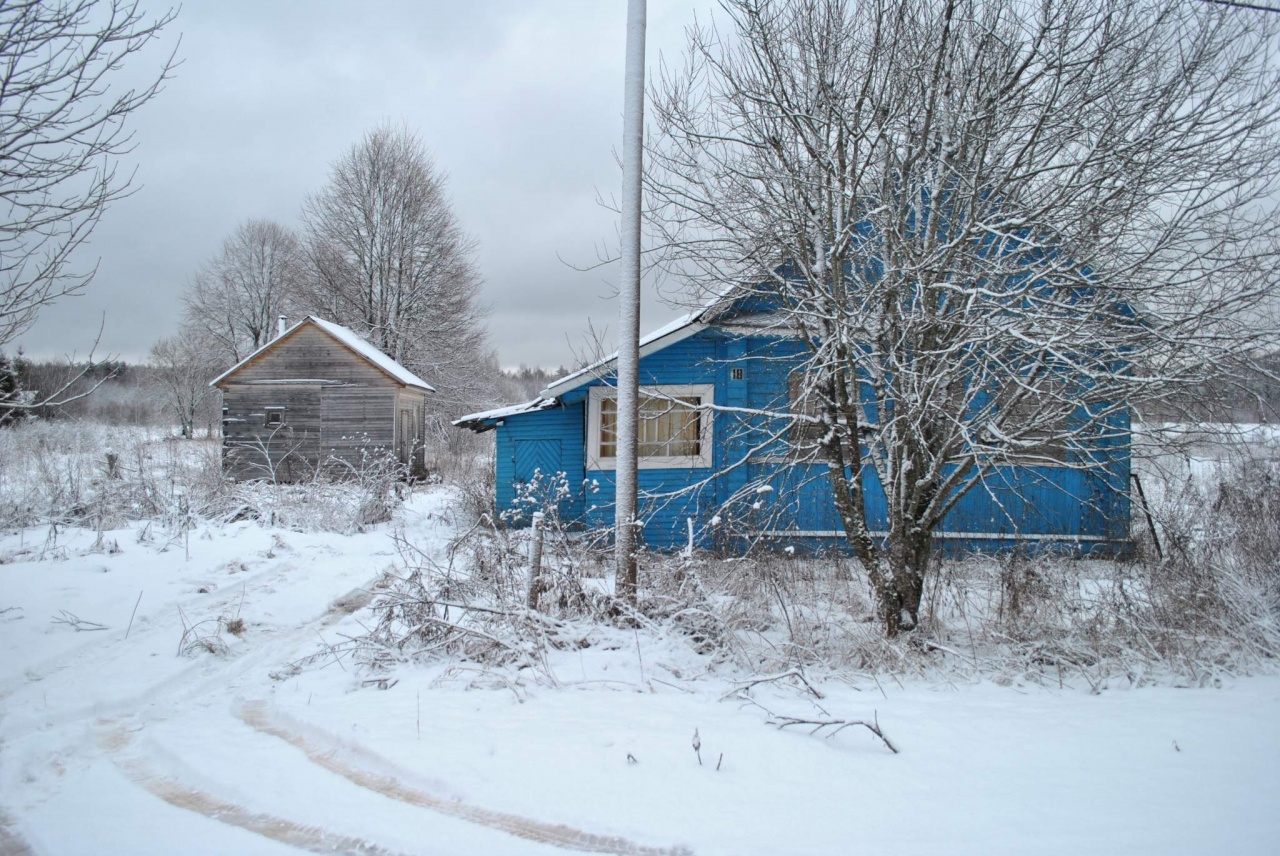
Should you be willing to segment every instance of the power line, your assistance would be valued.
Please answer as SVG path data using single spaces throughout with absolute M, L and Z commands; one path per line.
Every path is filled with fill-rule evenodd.
M 1239 2 L 1239 0 L 1202 0 L 1202 2 L 1235 8 L 1274 13 L 1280 13 L 1280 7 L 1270 6 L 1245 2 Z

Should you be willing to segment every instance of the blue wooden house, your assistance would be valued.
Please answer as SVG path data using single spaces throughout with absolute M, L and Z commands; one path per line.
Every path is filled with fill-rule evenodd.
M 790 378 L 804 359 L 802 342 L 777 332 L 776 317 L 755 297 L 721 299 L 642 338 L 640 352 L 639 484 L 643 543 L 656 550 L 680 549 L 692 538 L 700 547 L 728 546 L 745 538 L 765 541 L 777 549 L 843 548 L 846 539 L 832 497 L 825 462 L 801 462 L 787 452 L 787 437 L 758 412 L 787 412 Z M 1044 465 L 998 466 L 979 488 L 968 491 L 934 532 L 944 553 L 1050 548 L 1085 555 L 1116 555 L 1129 549 L 1129 441 L 1127 420 L 1109 439 L 1105 465 L 1086 469 Z M 558 505 L 563 518 L 588 528 L 612 527 L 616 443 L 615 356 L 553 382 L 534 402 L 465 416 L 454 424 L 479 432 L 496 431 L 496 502 L 499 510 L 517 508 L 521 486 L 562 473 L 567 490 Z M 868 466 L 863 479 L 872 534 L 886 529 L 885 499 L 873 469 Z

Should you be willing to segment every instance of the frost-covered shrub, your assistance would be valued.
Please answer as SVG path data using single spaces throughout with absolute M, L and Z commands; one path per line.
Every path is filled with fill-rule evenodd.
M 223 522 L 235 519 L 255 519 L 266 525 L 305 531 L 355 532 L 390 519 L 406 493 L 400 465 L 391 457 L 371 455 L 361 466 L 346 466 L 341 473 L 319 473 L 305 484 L 235 483 L 223 475 L 220 443 L 215 440 L 180 440 L 156 429 L 109 426 L 82 422 L 30 420 L 0 432 L 0 530 L 38 525 L 83 526 L 101 530 L 118 528 L 132 521 L 149 521 L 171 529 L 187 528 L 196 521 Z
M 175 441 L 156 429 L 118 427 L 67 421 L 30 420 L 0 432 L 0 529 L 52 524 L 115 528 L 130 520 L 166 520 L 177 514 L 180 504 L 199 516 L 216 512 L 226 495 L 216 445 L 208 442 Z
M 1163 556 L 1148 552 L 1136 569 L 1141 595 L 1132 599 L 1136 622 L 1146 642 L 1169 657 L 1206 659 L 1216 665 L 1280 659 L 1280 515 L 1280 461 L 1266 455 L 1235 456 L 1217 465 L 1209 478 L 1185 483 L 1180 490 L 1169 495 L 1156 512 Z
M 399 560 L 380 582 L 370 609 L 375 617 L 371 630 L 346 646 L 359 662 L 376 669 L 411 660 L 449 657 L 488 667 L 515 665 L 542 668 L 539 652 L 552 648 L 568 648 L 577 645 L 583 636 L 580 623 L 600 620 L 607 613 L 609 598 L 576 587 L 573 597 L 561 597 L 555 590 L 544 592 L 539 609 L 529 608 L 528 535 L 500 528 L 492 531 L 476 528 L 450 547 L 443 562 L 403 537 L 397 537 Z M 553 578 L 577 580 L 576 575 L 559 564 L 558 551 L 547 551 L 545 572 Z
M 441 481 L 453 485 L 459 493 L 463 515 L 468 521 L 482 521 L 492 525 L 498 518 L 495 504 L 496 488 L 496 477 L 494 451 L 491 443 L 487 448 L 454 461 L 451 467 L 439 474 Z M 429 470 L 429 479 L 438 474 Z
M 285 483 L 263 480 L 237 483 L 231 489 L 225 516 L 256 519 L 269 526 L 305 531 L 323 531 L 347 534 L 364 530 L 373 525 L 389 521 L 407 494 L 404 466 L 390 453 L 363 452 L 358 463 L 336 460 L 314 472 L 309 480 Z

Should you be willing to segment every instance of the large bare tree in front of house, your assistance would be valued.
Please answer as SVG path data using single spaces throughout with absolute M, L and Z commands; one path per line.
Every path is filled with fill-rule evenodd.
M 797 450 L 824 464 L 845 535 L 871 582 L 880 616 L 889 635 L 915 628 L 937 525 L 958 500 L 1012 462 L 1097 468 L 1110 438 L 1123 438 L 1130 415 L 1261 351 L 1277 330 L 1268 301 L 1280 269 L 1280 228 L 1270 195 L 1280 178 L 1275 21 L 1263 14 L 1197 3 L 1161 4 L 1115 0 L 1027 4 L 1011 0 L 724 0 L 729 32 L 694 26 L 684 67 L 665 72 L 652 94 L 654 123 L 647 183 L 651 226 L 670 266 L 705 290 L 759 293 L 780 304 L 774 330 L 788 333 L 804 355 L 787 399 L 768 415 L 808 430 L 791 431 Z M 868 532 L 863 476 L 873 471 L 887 497 L 888 535 Z
M 223 365 L 234 365 L 271 340 L 277 334 L 277 320 L 280 315 L 292 316 L 296 295 L 302 291 L 304 282 L 310 274 L 308 259 L 298 238 L 291 230 L 272 221 L 253 219 L 244 222 L 224 241 L 220 249 L 192 279 L 184 296 L 183 328 L 206 341 Z
M 130 116 L 156 96 L 173 66 L 173 56 L 160 56 L 158 72 L 134 88 L 120 84 L 120 70 L 155 41 L 177 13 L 173 11 L 151 19 L 129 0 L 74 0 L 52 3 L 35 0 L 17 0 L 0 4 L 0 347 L 13 340 L 30 327 L 41 308 L 61 298 L 79 293 L 94 275 L 94 267 L 72 268 L 72 256 L 84 245 L 110 204 L 130 193 L 133 175 L 118 172 L 119 158 L 133 150 L 132 134 L 126 126 Z
M 446 194 L 444 178 L 419 139 L 408 130 L 384 125 L 370 132 L 335 163 L 326 187 L 306 200 L 303 210 L 313 274 L 303 301 L 307 309 L 357 331 L 384 352 L 423 377 L 439 391 L 432 402 L 452 415 L 488 396 L 496 369 L 486 342 L 483 307 L 478 300 L 481 281 L 474 259 L 475 243 L 458 222 Z
M 164 338 L 156 342 L 150 350 L 150 362 L 157 393 L 164 408 L 177 420 L 182 438 L 194 438 L 195 427 L 206 414 L 205 409 L 217 398 L 217 392 L 209 386 L 209 382 L 216 373 L 214 358 L 201 344 L 200 340 L 181 335 Z

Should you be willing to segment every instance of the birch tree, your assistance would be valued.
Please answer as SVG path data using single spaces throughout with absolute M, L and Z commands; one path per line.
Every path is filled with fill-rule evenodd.
M 118 172 L 119 158 L 132 150 L 132 135 L 127 126 L 130 116 L 156 96 L 174 64 L 172 56 L 160 62 L 158 72 L 135 87 L 119 86 L 119 71 L 158 38 L 177 13 L 171 11 L 152 20 L 129 0 L 75 0 L 53 3 L 36 0 L 9 0 L 0 4 L 0 347 L 21 335 L 33 323 L 41 307 L 82 291 L 94 274 L 93 266 L 74 267 L 73 254 L 87 241 L 109 205 L 131 192 L 132 175 Z
M 193 278 L 184 296 L 184 329 L 207 343 L 206 351 L 227 366 L 235 364 L 276 336 L 278 316 L 293 314 L 295 298 L 302 290 L 309 264 L 300 242 L 291 230 L 271 221 L 254 219 L 245 221 L 224 242 L 219 251 Z
M 703 292 L 757 293 L 781 305 L 774 328 L 800 343 L 804 356 L 789 397 L 770 417 L 815 426 L 796 452 L 823 463 L 847 541 L 868 575 L 882 621 L 890 636 L 916 627 L 936 529 L 960 498 L 1012 463 L 1098 467 L 1108 438 L 1123 437 L 1129 417 L 1273 346 L 1275 326 L 1270 299 L 1280 267 L 1280 235 L 1272 193 L 1280 176 L 1275 21 L 1263 14 L 1196 3 L 1161 4 L 1123 0 L 1029 4 L 1008 0 L 725 0 L 727 27 L 692 27 L 686 63 L 663 74 L 652 95 L 655 131 L 648 154 L 649 223 L 671 269 Z M 871 473 L 885 490 L 889 531 L 883 536 L 868 530 L 864 475 Z
M 474 259 L 476 244 L 459 223 L 445 193 L 445 180 L 420 140 L 409 131 L 384 125 L 369 133 L 334 164 L 328 186 L 306 200 L 303 210 L 312 275 L 303 300 L 308 309 L 355 330 L 389 355 L 429 381 L 441 394 L 432 400 L 453 412 L 480 398 L 496 367 L 489 356 L 483 320 L 486 311 L 478 300 L 481 281 Z

